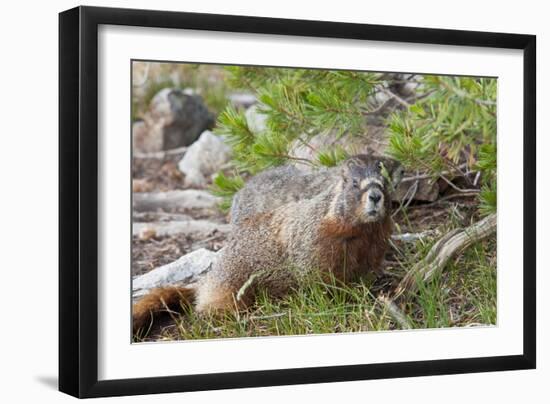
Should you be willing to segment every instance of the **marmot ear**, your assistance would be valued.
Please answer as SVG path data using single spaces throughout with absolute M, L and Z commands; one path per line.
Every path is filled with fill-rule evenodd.
M 345 160 L 342 164 L 340 170 L 341 170 L 341 174 L 345 182 L 350 178 L 351 178 L 352 172 L 352 167 L 355 163 L 356 164 L 352 158 Z
M 389 158 L 384 158 L 382 162 L 382 174 L 391 184 L 394 189 L 398 186 L 402 179 L 403 178 L 404 170 L 403 166 L 397 161 L 393 159 Z
M 394 188 L 398 188 L 397 187 L 400 183 L 403 177 L 404 173 L 404 168 L 399 162 L 395 161 L 395 166 L 392 172 L 391 179 L 392 177 L 392 184 Z

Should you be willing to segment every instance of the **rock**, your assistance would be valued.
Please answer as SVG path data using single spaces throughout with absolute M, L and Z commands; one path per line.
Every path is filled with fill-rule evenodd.
M 434 182 L 428 178 L 418 179 L 418 187 L 414 195 L 413 200 L 419 201 L 432 202 L 438 198 L 439 194 L 439 186 L 437 182 Z M 394 201 L 399 202 L 408 200 L 410 198 L 410 194 L 408 195 L 409 190 L 413 185 L 415 181 L 406 181 L 400 183 L 397 188 L 392 198 Z M 404 175 L 407 177 L 407 174 Z
M 148 111 L 144 116 L 144 126 L 137 126 L 134 136 L 134 150 L 138 152 L 154 152 L 176 148 L 192 144 L 200 134 L 214 125 L 215 121 L 214 115 L 208 110 L 200 96 L 192 93 L 191 91 L 166 88 L 156 94 L 152 100 Z
M 307 139 L 307 143 L 310 147 L 304 144 L 303 141 L 294 141 L 290 148 L 289 155 L 298 159 L 305 159 L 311 161 L 315 161 L 316 151 L 321 150 L 328 149 L 337 145 L 342 145 L 346 144 L 345 140 L 340 142 L 335 134 L 324 132 Z M 304 141 L 307 137 L 303 136 Z
M 196 220 L 192 219 L 188 220 L 165 222 L 145 222 L 133 223 L 132 228 L 133 236 L 136 236 L 143 240 L 147 240 L 154 237 L 163 237 L 177 235 L 182 235 L 195 238 L 205 238 L 210 236 L 215 233 L 225 234 L 229 233 L 231 226 L 227 224 L 216 223 L 205 220 Z
M 133 279 L 132 284 L 132 293 L 134 298 L 147 294 L 151 289 L 164 286 L 181 286 L 195 282 L 210 269 L 218 254 L 205 248 L 201 248 L 183 256 L 173 262 L 157 268 L 150 271 Z
M 143 121 L 137 121 L 132 124 L 132 130 L 133 148 L 134 154 L 139 153 L 151 151 L 155 151 L 162 150 L 162 138 L 160 137 L 150 136 L 149 131 L 147 124 Z
M 133 209 L 138 212 L 142 212 L 147 211 L 152 212 L 160 210 L 166 211 L 177 210 L 217 210 L 217 206 L 221 202 L 221 198 L 217 197 L 206 191 L 189 189 L 187 190 L 179 190 L 164 192 L 142 193 L 137 193 L 133 194 Z
M 184 185 L 188 187 L 203 187 L 207 185 L 207 179 L 221 168 L 231 158 L 231 148 L 224 142 L 222 137 L 214 135 L 211 131 L 206 131 L 201 134 L 198 140 L 190 146 L 178 165 L 180 171 L 185 174 Z
M 258 104 L 252 106 L 245 111 L 245 117 L 249 128 L 252 132 L 256 133 L 260 133 L 266 130 L 267 126 L 266 125 L 267 115 L 266 115 L 258 111 Z
M 394 93 L 404 98 L 413 97 L 415 96 L 421 81 L 423 80 L 423 75 L 413 75 L 406 73 L 397 73 L 391 75 L 390 86 L 390 90 Z
M 374 105 L 379 105 L 383 104 L 387 102 L 392 98 L 389 94 L 382 91 L 376 91 L 370 98 L 373 102 L 374 100 Z
M 250 93 L 230 93 L 227 98 L 234 107 L 239 108 L 247 109 L 256 103 L 257 99 L 255 95 Z
M 323 132 L 306 140 L 309 146 L 298 140 L 294 141 L 290 148 L 289 155 L 299 159 L 306 159 L 310 161 L 314 161 L 318 151 L 329 151 L 336 147 L 341 147 L 349 153 L 354 154 L 365 153 L 369 150 L 378 154 L 383 155 L 388 143 L 384 138 L 384 128 L 376 126 L 369 126 L 366 134 L 354 136 L 340 136 L 335 132 Z M 301 168 L 304 164 L 299 163 Z M 302 139 L 306 139 L 305 135 Z

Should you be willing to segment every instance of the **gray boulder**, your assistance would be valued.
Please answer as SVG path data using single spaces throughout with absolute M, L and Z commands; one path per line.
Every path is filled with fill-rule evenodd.
M 152 100 L 148 111 L 143 118 L 146 129 L 146 134 L 140 133 L 140 136 L 134 135 L 134 150 L 141 152 L 153 152 L 171 149 L 192 144 L 204 130 L 214 127 L 215 117 L 208 109 L 200 96 L 189 91 L 185 91 L 169 88 L 165 88 L 157 93 Z
M 184 184 L 188 187 L 203 187 L 207 185 L 207 178 L 221 169 L 224 164 L 229 161 L 231 154 L 231 149 L 224 141 L 222 137 L 215 135 L 209 131 L 205 131 L 200 135 L 199 139 L 190 146 L 183 157 L 180 161 L 178 166 L 181 172 L 185 174 Z
M 236 92 L 228 95 L 228 99 L 233 106 L 237 108 L 241 108 L 246 109 L 253 105 L 257 102 L 257 98 L 254 94 L 243 92 Z
M 149 272 L 134 278 L 132 282 L 132 293 L 134 299 L 146 294 L 152 289 L 165 286 L 181 286 L 196 282 L 200 277 L 208 272 L 218 253 L 209 250 L 204 248 L 201 248 L 181 257 L 177 260 L 173 262 L 154 269 Z

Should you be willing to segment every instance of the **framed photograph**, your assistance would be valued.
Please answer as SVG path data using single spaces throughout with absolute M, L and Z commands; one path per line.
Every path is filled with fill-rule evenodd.
M 526 35 L 143 10 L 79 7 L 59 14 L 59 145 L 60 149 L 59 390 L 79 398 L 525 369 L 536 367 L 535 314 L 535 77 L 536 39 Z

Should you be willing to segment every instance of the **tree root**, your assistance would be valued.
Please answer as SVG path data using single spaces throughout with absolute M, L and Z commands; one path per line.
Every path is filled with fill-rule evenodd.
M 451 258 L 477 242 L 496 232 L 497 218 L 496 214 L 492 214 L 463 230 L 456 229 L 448 233 L 438 240 L 423 260 L 417 263 L 405 276 L 399 284 L 394 293 L 393 299 L 397 298 L 405 292 L 416 292 L 416 280 L 420 279 L 427 283 L 435 274 L 441 272 Z
M 463 230 L 456 229 L 446 234 L 438 240 L 423 260 L 422 260 L 411 269 L 400 282 L 391 298 L 380 295 L 377 299 L 380 303 L 384 305 L 393 319 L 400 325 L 403 330 L 413 328 L 404 314 L 395 303 L 395 300 L 406 292 L 413 293 L 417 290 L 417 279 L 427 282 L 436 274 L 442 271 L 450 259 L 457 254 L 465 250 L 470 246 L 496 232 L 497 218 L 496 214 L 492 214 L 480 221 Z

